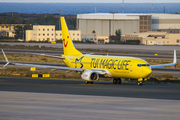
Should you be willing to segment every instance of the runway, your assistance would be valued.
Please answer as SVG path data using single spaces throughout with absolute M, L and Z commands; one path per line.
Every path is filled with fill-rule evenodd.
M 2 91 L 4 92 L 0 92 L 1 99 L 0 100 L 0 119 L 3 120 L 44 120 L 179 120 L 180 118 L 179 109 L 180 111 L 180 100 L 162 100 L 154 99 L 132 98 L 118 97 L 96 96 L 80 95 L 60 94 L 38 93 L 16 92 L 6 92 Z
M 170 120 L 168 119 L 179 120 L 180 118 L 180 85 L 151 84 L 145 84 L 142 86 L 138 86 L 134 83 L 124 83 L 120 85 L 115 85 L 110 82 L 96 82 L 95 84 L 89 85 L 85 84 L 84 81 L 61 80 L 35 79 L 6 78 L 0 78 L 0 119 L 4 119 L 8 120 L 15 119 L 21 120 L 25 119 L 42 120 L 54 120 L 58 119 L 63 120 L 98 120 L 115 120 L 119 119 L 128 120 L 142 119 L 151 120 L 157 119 Z
M 143 86 L 137 86 L 137 83 L 124 83 L 120 85 L 114 85 L 111 80 L 111 82 L 94 82 L 94 84 L 85 84 L 85 81 L 67 80 L 58 80 L 38 79 L 31 79 L 11 78 L 0 78 L 0 91 L 10 91 L 25 92 L 46 93 L 65 94 L 86 95 L 104 96 L 121 97 L 140 98 L 161 99 L 180 100 L 180 85 L 152 84 L 147 84 L 145 82 Z

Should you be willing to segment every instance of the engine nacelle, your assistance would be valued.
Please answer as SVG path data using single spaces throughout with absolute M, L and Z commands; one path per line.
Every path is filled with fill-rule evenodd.
M 81 74 L 81 78 L 84 80 L 89 81 L 97 81 L 99 78 L 99 74 L 91 70 L 88 70 L 86 71 Z

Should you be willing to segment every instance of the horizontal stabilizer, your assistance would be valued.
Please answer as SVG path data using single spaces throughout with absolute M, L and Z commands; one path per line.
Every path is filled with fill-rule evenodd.
M 3 50 L 4 49 L 1 49 L 4 56 L 7 63 L 3 66 L 3 68 L 7 66 L 9 63 L 8 59 Z

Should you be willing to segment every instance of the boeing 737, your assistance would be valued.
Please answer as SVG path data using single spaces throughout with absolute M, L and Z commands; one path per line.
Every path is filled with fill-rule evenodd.
M 138 58 L 132 57 L 118 56 L 98 55 L 87 54 L 83 54 L 75 48 L 71 39 L 64 17 L 61 17 L 61 25 L 63 40 L 63 49 L 64 53 L 62 56 L 44 55 L 46 56 L 59 58 L 63 59 L 63 62 L 68 66 L 66 67 L 55 66 L 45 65 L 30 64 L 18 63 L 12 63 L 10 64 L 16 65 L 31 66 L 36 67 L 40 67 L 56 69 L 60 69 L 74 71 L 79 71 L 81 74 L 81 78 L 86 81 L 87 85 L 89 83 L 91 84 L 99 79 L 100 76 L 111 78 L 113 78 L 113 83 L 116 84 L 121 84 L 121 78 L 136 79 L 138 80 L 138 85 L 142 85 L 144 81 L 146 81 L 148 76 L 152 73 L 152 69 L 162 67 L 175 65 L 177 62 L 176 54 L 176 50 L 174 50 L 174 58 L 173 63 L 167 64 L 154 65 L 150 66 L 145 60 Z M 10 63 L 3 50 L 2 51 L 4 56 L 7 63 L 2 67 L 4 67 L 8 65 Z

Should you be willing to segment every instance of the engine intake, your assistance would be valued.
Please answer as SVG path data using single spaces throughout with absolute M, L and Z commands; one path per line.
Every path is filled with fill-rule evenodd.
M 83 72 L 81 76 L 82 79 L 88 81 L 97 81 L 99 78 L 99 74 L 91 70 L 86 70 L 88 71 Z

